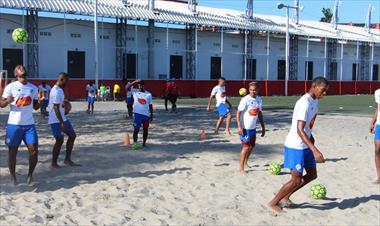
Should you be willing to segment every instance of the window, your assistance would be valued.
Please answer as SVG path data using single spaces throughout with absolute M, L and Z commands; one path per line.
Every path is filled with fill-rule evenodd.
M 313 78 L 313 61 L 305 61 L 305 80 L 312 80 Z
M 75 33 L 71 33 L 70 36 L 72 38 L 81 38 L 81 34 Z
M 180 40 L 172 40 L 172 43 L 175 44 L 180 44 L 181 43 Z

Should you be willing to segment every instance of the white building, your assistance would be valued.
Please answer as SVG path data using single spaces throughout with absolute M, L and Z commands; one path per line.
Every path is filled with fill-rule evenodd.
M 260 80 L 285 80 L 285 17 L 254 14 L 254 20 L 247 19 L 243 12 L 198 6 L 195 11 L 190 10 L 188 4 L 156 0 L 153 6 L 149 6 L 148 0 L 99 0 L 98 19 L 99 79 L 120 79 L 124 78 L 163 79 L 169 78 L 206 80 L 215 79 L 221 75 L 230 80 L 255 79 Z M 93 13 L 94 3 L 89 0 L 0 0 L 0 69 L 11 71 L 17 63 L 27 65 L 31 77 L 42 79 L 53 79 L 59 71 L 67 71 L 73 78 L 84 79 L 94 79 L 96 73 L 94 64 L 95 52 Z M 338 25 L 336 30 L 330 24 L 313 21 L 305 21 L 301 20 L 298 25 L 290 23 L 290 58 L 289 80 L 310 80 L 313 76 L 322 75 L 332 80 L 379 80 L 380 48 L 380 30 L 342 25 Z M 16 44 L 11 37 L 12 30 L 19 27 L 26 27 L 30 36 L 27 44 Z

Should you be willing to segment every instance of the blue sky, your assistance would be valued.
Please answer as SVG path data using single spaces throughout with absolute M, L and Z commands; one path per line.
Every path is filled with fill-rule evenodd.
M 371 4 L 374 8 L 372 15 L 372 23 L 380 22 L 380 0 L 340 0 L 339 17 L 339 22 L 342 23 L 348 22 L 361 23 L 365 22 L 369 4 Z M 321 11 L 323 7 L 333 9 L 335 0 L 300 0 L 300 5 L 304 6 L 304 10 L 300 13 L 300 19 L 319 20 L 323 16 Z M 254 13 L 285 16 L 285 10 L 278 10 L 276 6 L 279 1 L 273 0 L 253 0 L 254 8 Z M 223 8 L 227 8 L 245 11 L 247 2 L 247 0 L 198 0 L 199 5 Z M 291 5 L 295 2 L 292 0 L 283 0 L 282 3 Z

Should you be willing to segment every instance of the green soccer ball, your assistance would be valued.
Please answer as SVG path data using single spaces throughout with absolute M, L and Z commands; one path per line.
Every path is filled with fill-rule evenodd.
M 13 38 L 14 42 L 19 43 L 25 43 L 28 39 L 28 34 L 24 28 L 17 28 L 13 31 L 12 36 L 12 40 Z
M 142 146 L 140 143 L 136 142 L 131 145 L 131 146 L 133 150 L 137 150 L 141 148 Z
M 317 199 L 324 199 L 326 197 L 327 191 L 326 187 L 324 185 L 320 184 L 314 184 L 311 188 L 311 190 L 310 190 L 312 198 Z
M 269 165 L 268 170 L 271 174 L 276 175 L 278 175 L 281 171 L 281 164 L 277 163 L 278 162 L 274 162 Z

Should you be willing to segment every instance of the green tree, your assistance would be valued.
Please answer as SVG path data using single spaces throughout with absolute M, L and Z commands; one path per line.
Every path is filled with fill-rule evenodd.
M 322 12 L 324 16 L 325 17 L 323 17 L 319 20 L 322 22 L 330 23 L 332 19 L 333 15 L 332 10 L 329 8 L 324 8 L 323 7 Z

